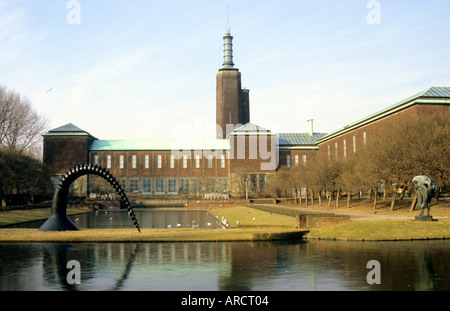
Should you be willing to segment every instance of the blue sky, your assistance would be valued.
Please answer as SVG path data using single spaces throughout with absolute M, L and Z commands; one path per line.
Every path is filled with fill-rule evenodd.
M 367 16 L 373 9 L 366 0 L 333 1 L 329 0 L 300 1 L 254 0 L 160 0 L 132 1 L 80 0 L 80 24 L 70 24 L 67 17 L 72 11 L 68 0 L 0 0 L 0 83 L 31 99 L 35 109 L 50 120 L 49 129 L 69 123 L 73 123 L 100 139 L 128 139 L 196 137 L 215 138 L 215 76 L 223 61 L 223 38 L 227 22 L 227 5 L 229 5 L 229 22 L 234 40 L 234 64 L 242 73 L 242 86 L 250 89 L 250 110 L 252 122 L 276 132 L 306 132 L 308 119 L 314 119 L 314 131 L 329 132 L 432 86 L 450 86 L 450 0 L 380 0 L 379 24 L 368 24 Z

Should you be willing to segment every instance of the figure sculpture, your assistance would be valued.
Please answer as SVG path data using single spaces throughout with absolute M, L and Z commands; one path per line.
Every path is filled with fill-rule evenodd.
M 417 191 L 417 205 L 420 209 L 420 213 L 417 217 L 423 216 L 425 208 L 427 209 L 427 216 L 431 217 L 430 214 L 430 206 L 431 200 L 435 193 L 436 189 L 436 185 L 429 177 L 422 175 L 418 175 L 420 176 L 415 176 L 412 180 L 414 186 Z

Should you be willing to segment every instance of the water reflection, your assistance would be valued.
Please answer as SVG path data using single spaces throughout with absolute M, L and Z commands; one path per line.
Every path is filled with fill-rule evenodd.
M 135 214 L 140 223 L 141 228 L 204 228 L 215 229 L 223 227 L 221 223 L 217 221 L 215 217 L 206 211 L 202 210 L 170 209 L 141 208 L 135 210 Z M 99 211 L 67 216 L 79 229 L 94 228 L 134 228 L 134 224 L 131 221 L 126 211 L 122 210 L 115 211 Z M 39 228 L 46 220 L 41 220 L 24 223 L 11 225 L 6 227 L 21 228 Z
M 87 243 L 65 244 L 0 244 L 0 290 L 187 290 L 274 290 L 281 291 L 304 290 L 450 290 L 450 275 L 446 269 L 449 265 L 450 245 L 449 241 L 380 242 L 374 243 L 360 242 L 298 241 L 294 242 L 222 243 Z M 367 270 L 366 265 L 369 260 L 378 260 L 381 265 L 381 285 L 369 285 L 366 281 Z M 78 260 L 81 266 L 81 285 L 69 285 L 66 279 L 68 271 L 66 265 L 69 260 Z

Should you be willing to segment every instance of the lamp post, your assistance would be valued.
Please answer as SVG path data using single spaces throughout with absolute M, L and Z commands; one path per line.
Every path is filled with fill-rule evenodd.
M 248 184 L 249 178 L 246 176 L 247 177 L 243 178 L 243 181 L 245 181 L 245 185 L 246 199 L 248 199 Z

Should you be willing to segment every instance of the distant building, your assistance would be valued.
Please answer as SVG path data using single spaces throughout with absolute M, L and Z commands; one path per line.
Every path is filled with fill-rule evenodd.
M 224 37 L 224 59 L 223 66 L 217 74 L 216 121 L 217 128 L 216 139 L 187 141 L 151 139 L 143 140 L 101 140 L 72 124 L 68 124 L 49 131 L 44 136 L 44 162 L 53 175 L 56 184 L 61 175 L 75 165 L 86 163 L 95 163 L 107 169 L 116 177 L 129 193 L 140 193 L 158 196 L 163 195 L 211 193 L 226 193 L 238 195 L 237 187 L 245 177 L 251 192 L 257 192 L 264 188 L 267 178 L 276 173 L 281 166 L 307 165 L 308 161 L 318 152 L 326 152 L 329 157 L 344 158 L 351 152 L 356 152 L 384 126 L 391 124 L 400 118 L 426 113 L 437 113 L 450 109 L 450 87 L 433 87 L 330 133 L 318 133 L 313 131 L 313 120 L 308 121 L 307 131 L 302 133 L 274 133 L 250 122 L 249 91 L 241 88 L 241 74 L 233 62 L 232 37 L 228 28 Z M 74 189 L 85 196 L 88 192 L 88 177 L 78 179 Z

